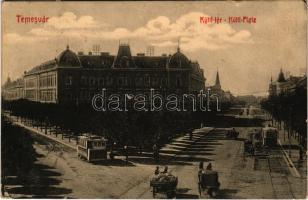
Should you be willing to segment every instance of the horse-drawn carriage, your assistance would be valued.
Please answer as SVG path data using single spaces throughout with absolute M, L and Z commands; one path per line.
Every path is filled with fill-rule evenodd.
M 254 155 L 257 152 L 255 151 L 260 151 L 262 148 L 262 137 L 261 130 L 260 130 L 256 128 L 248 132 L 246 138 L 244 142 L 244 149 L 246 154 Z
M 246 156 L 246 154 L 250 155 L 254 155 L 253 139 L 254 134 L 253 132 L 249 132 L 247 135 L 247 136 L 244 142 L 244 152 Z
M 199 173 L 198 176 L 199 181 L 198 182 L 198 186 L 199 194 L 200 198 L 204 198 L 206 192 L 211 197 L 215 197 L 217 194 L 219 190 L 220 184 L 218 180 L 218 174 L 216 171 L 210 170 L 206 170 L 205 173 Z
M 268 154 L 268 149 L 276 146 L 277 145 L 278 135 L 278 131 L 276 128 L 270 127 L 267 127 L 263 128 L 256 128 L 248 132 L 246 139 L 244 142 L 244 147 L 245 153 L 247 153 L 253 155 L 261 155 Z
M 168 197 L 166 198 L 172 198 L 176 196 L 176 189 L 178 182 L 178 178 L 170 174 L 164 174 L 162 175 L 157 175 L 153 177 L 150 181 L 150 187 L 152 187 L 153 198 L 155 198 L 155 197 L 157 193 L 164 194 Z

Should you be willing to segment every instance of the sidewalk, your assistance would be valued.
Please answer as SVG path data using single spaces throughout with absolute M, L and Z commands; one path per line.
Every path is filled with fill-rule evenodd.
M 35 128 L 30 125 L 28 125 L 19 121 L 17 121 L 17 117 L 13 116 L 9 116 L 5 115 L 12 120 L 12 123 L 16 125 L 24 128 L 30 131 L 43 137 L 45 137 L 61 144 L 72 149 L 72 150 L 76 150 L 77 145 L 76 144 L 76 139 L 74 138 L 70 138 L 70 139 L 64 136 L 62 140 L 62 133 L 57 133 L 57 137 L 55 133 L 51 133 L 51 129 L 49 128 L 47 128 L 47 134 L 45 134 L 45 129 L 43 128 L 42 130 L 39 126 L 39 128 Z
M 307 176 L 307 157 L 305 153 L 305 149 L 303 152 L 304 155 L 302 156 L 303 158 L 304 159 L 300 160 L 299 148 L 299 144 L 297 140 L 292 136 L 290 134 L 290 138 L 288 138 L 288 134 L 287 134 L 283 129 L 279 130 L 279 141 L 288 158 L 293 162 L 294 166 L 297 170 L 302 178 Z
M 160 150 L 160 162 L 156 164 L 168 164 L 169 161 L 176 156 L 181 156 L 183 155 L 178 155 L 202 137 L 209 132 L 215 128 L 212 127 L 205 127 L 194 130 L 192 140 L 190 140 L 189 132 L 177 138 L 172 139 L 172 140 L 169 144 L 165 144 Z M 75 151 L 77 147 L 76 140 L 75 138 L 68 138 L 62 135 L 64 134 L 57 132 L 57 138 L 55 133 L 51 131 L 51 128 L 47 128 L 47 131 L 45 131 L 44 127 L 35 128 L 30 124 L 23 123 L 19 121 L 17 121 L 17 117 L 5 115 L 16 125 L 25 128 L 33 133 L 49 139 L 53 141 L 61 144 Z M 147 151 L 143 151 L 141 155 L 137 153 L 130 154 L 128 159 L 130 163 L 134 165 L 143 164 L 155 164 L 152 152 Z M 125 160 L 125 155 L 117 155 L 115 159 Z

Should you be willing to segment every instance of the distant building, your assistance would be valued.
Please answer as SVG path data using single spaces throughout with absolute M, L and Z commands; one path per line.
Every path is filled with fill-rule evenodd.
M 17 99 L 24 96 L 24 80 L 22 79 L 18 79 L 12 82 L 10 78 L 8 78 L 4 85 L 2 87 L 2 95 L 6 97 L 6 99 Z
M 237 101 L 242 102 L 244 102 L 249 105 L 256 105 L 260 103 L 261 98 L 259 97 L 257 97 L 253 95 L 241 95 L 236 97 Z
M 218 69 L 216 75 L 215 84 L 213 86 L 209 86 L 209 88 L 211 91 L 211 93 L 216 94 L 220 96 L 221 96 L 224 91 L 222 90 L 220 82 L 219 74 Z
M 79 103 L 91 101 L 94 94 L 101 93 L 102 88 L 106 88 L 107 92 L 119 94 L 126 93 L 132 94 L 149 92 L 152 87 L 156 92 L 165 95 L 172 93 L 180 94 L 187 93 L 196 93 L 205 88 L 205 80 L 204 73 L 197 62 L 190 61 L 181 51 L 179 47 L 173 55 L 151 56 L 147 56 L 143 53 L 139 53 L 135 56 L 132 55 L 129 44 L 120 44 L 117 55 L 111 55 L 107 52 L 101 52 L 100 54 L 89 52 L 88 56 L 81 52 L 75 53 L 68 47 L 54 59 L 43 63 L 24 73 L 23 77 L 15 81 L 8 80 L 2 87 L 2 94 L 3 98 L 9 100 L 22 98 L 38 102 L 61 103 L 70 102 Z
M 216 75 L 215 84 L 212 86 L 210 86 L 207 88 L 211 90 L 211 94 L 213 94 L 218 95 L 220 100 L 223 101 L 233 101 L 235 97 L 234 97 L 230 91 L 224 91 L 221 86 L 219 74 L 218 69 Z
M 290 93 L 294 91 L 296 87 L 300 86 L 301 85 L 306 82 L 307 78 L 307 76 L 306 75 L 302 76 L 293 76 L 291 75 L 287 78 L 285 78 L 285 76 L 282 70 L 283 69 L 281 69 L 277 79 L 277 81 L 273 81 L 271 76 L 271 81 L 269 85 L 269 96 L 277 96 L 283 93 Z

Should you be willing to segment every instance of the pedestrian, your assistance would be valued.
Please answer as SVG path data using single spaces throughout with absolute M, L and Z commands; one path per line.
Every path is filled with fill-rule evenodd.
M 160 162 L 159 161 L 159 150 L 157 145 L 155 143 L 153 146 L 153 156 L 156 163 Z
M 189 134 L 189 138 L 191 141 L 193 137 L 193 133 L 192 130 L 190 130 Z
M 1 192 L 3 198 L 5 195 L 5 179 L 6 179 L 4 175 L 2 175 L 2 179 L 1 188 Z
M 124 148 L 124 152 L 126 160 L 126 166 L 128 163 L 128 152 L 127 145 L 125 145 Z
M 113 148 L 111 147 L 109 156 L 112 161 L 114 158 Z
M 198 176 L 199 184 L 203 183 L 202 182 L 202 176 L 204 173 L 204 163 L 201 161 L 199 164 Z
M 168 166 L 165 166 L 163 173 L 162 171 L 163 174 L 167 174 L 168 172 Z
M 303 159 L 303 149 L 302 145 L 299 145 L 299 160 L 302 161 Z

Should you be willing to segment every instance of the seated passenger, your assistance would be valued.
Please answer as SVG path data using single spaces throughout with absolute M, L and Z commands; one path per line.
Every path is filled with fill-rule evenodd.
M 219 187 L 220 185 L 220 184 L 218 180 L 218 173 L 212 169 L 212 165 L 213 164 L 209 163 L 205 171 L 205 176 L 203 176 L 203 181 L 201 181 L 205 183 L 205 185 L 215 187 Z
M 165 166 L 163 173 L 162 171 L 163 174 L 167 174 L 168 172 L 168 166 Z
M 209 163 L 206 168 L 206 172 L 208 170 L 212 170 L 212 165 L 213 164 Z

